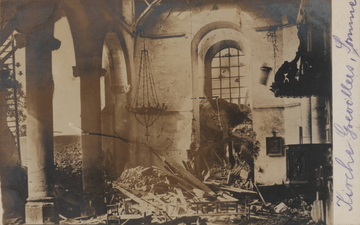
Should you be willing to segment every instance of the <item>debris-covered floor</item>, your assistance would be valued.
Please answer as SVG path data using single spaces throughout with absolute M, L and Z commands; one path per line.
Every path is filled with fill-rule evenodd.
M 234 224 L 241 225 L 272 225 L 270 224 L 279 225 L 319 225 L 324 223 L 320 222 L 316 223 L 309 216 L 289 214 L 285 213 L 286 214 L 281 214 L 262 216 L 257 216 L 252 214 L 250 218 L 248 219 L 243 216 L 239 215 L 215 216 L 201 216 L 200 218 L 189 224 L 193 224 L 222 225 Z M 102 215 L 102 216 L 91 218 L 85 218 L 69 219 L 63 220 L 59 223 L 62 224 L 107 224 L 107 215 Z M 184 222 L 173 221 L 173 223 L 170 222 L 166 224 L 187 224 Z M 129 224 L 142 224 L 140 223 L 136 223 L 126 222 Z M 121 223 L 125 224 L 126 220 Z
M 319 218 L 315 209 L 300 196 L 274 203 L 265 202 L 260 192 L 213 182 L 202 182 L 193 176 L 179 165 L 170 159 L 163 159 L 168 169 L 167 170 L 153 166 L 145 168 L 141 166 L 126 170 L 122 174 L 118 179 L 112 182 L 109 189 L 106 214 L 95 217 L 87 217 L 67 218 L 61 214 L 60 224 L 174 224 L 197 224 L 206 225 L 239 224 L 243 225 L 252 224 L 260 225 L 275 224 L 321 224 L 320 222 L 316 223 L 312 218 Z

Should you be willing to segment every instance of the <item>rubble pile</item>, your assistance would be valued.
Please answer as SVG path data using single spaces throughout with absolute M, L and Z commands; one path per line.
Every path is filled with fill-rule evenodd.
M 199 214 L 209 214 L 226 210 L 236 210 L 238 200 L 223 192 L 216 194 L 204 184 L 195 178 L 183 171 L 177 173 L 173 173 L 153 166 L 146 168 L 140 166 L 135 168 L 129 169 L 123 172 L 119 179 L 112 183 L 113 188 L 119 190 L 125 197 L 116 202 L 108 205 L 110 217 L 126 218 L 130 217 L 133 219 L 138 215 L 140 219 L 145 215 L 151 215 L 151 223 L 163 223 L 177 219 L 190 219 Z M 173 166 L 172 170 L 176 170 Z M 197 182 L 200 182 L 203 186 Z
M 244 163 L 244 165 L 236 165 L 231 169 L 230 169 L 225 166 L 215 166 L 211 168 L 209 178 L 206 180 L 208 181 L 222 185 L 227 185 L 236 188 L 244 188 L 245 185 L 248 177 L 249 171 L 248 165 Z
M 82 166 L 82 151 L 81 144 L 79 143 L 73 143 L 75 144 L 70 144 L 65 146 L 59 150 L 55 152 L 54 158 L 55 162 L 56 169 L 70 173 L 76 174 L 79 175 L 81 174 Z
M 137 166 L 139 167 L 132 168 L 124 171 L 121 175 L 117 180 L 116 182 L 119 183 L 127 188 L 135 190 L 139 190 L 148 191 L 150 187 L 156 185 L 158 186 L 162 184 L 166 185 L 170 184 L 168 179 L 166 175 L 159 170 L 154 167 L 145 168 L 141 166 Z

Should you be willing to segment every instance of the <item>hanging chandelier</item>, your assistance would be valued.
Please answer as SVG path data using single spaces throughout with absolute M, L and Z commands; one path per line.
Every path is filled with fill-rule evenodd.
M 168 107 L 164 104 L 160 104 L 158 99 L 157 92 L 156 92 L 154 79 L 152 73 L 148 51 L 144 48 L 145 49 L 141 51 L 141 55 L 139 71 L 136 91 L 131 105 L 127 105 L 126 108 L 135 118 L 140 124 L 146 128 L 146 132 L 145 135 L 147 140 L 150 135 L 147 129 L 155 123 L 155 122 Z

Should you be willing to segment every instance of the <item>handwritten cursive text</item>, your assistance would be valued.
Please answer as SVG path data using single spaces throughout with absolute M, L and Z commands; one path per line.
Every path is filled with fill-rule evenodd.
M 345 185 L 345 189 L 342 190 L 343 194 L 341 194 L 338 192 L 336 192 L 336 204 L 340 207 L 342 203 L 343 204 L 349 207 L 350 212 L 353 208 L 352 203 L 353 205 L 353 198 L 352 200 L 353 195 L 353 191 L 352 190 L 353 186 L 351 181 L 354 179 L 352 165 L 354 163 L 354 159 L 352 155 L 354 154 L 354 152 L 349 142 L 348 141 L 348 145 L 349 149 L 345 150 L 345 152 L 349 158 L 347 162 L 343 162 L 340 158 L 336 157 L 335 160 L 342 168 L 346 170 L 345 174 L 346 181 Z
M 353 41 L 353 23 L 355 16 L 355 6 L 357 5 L 357 1 L 355 0 L 348 3 L 350 4 L 351 10 L 349 11 L 350 15 L 348 24 L 349 26 L 349 27 L 346 40 L 344 41 L 341 40 L 338 36 L 334 35 L 333 36 L 334 41 L 337 48 L 344 48 L 348 51 L 346 52 L 349 53 L 351 52 L 359 57 L 360 57 L 360 56 L 354 45 Z

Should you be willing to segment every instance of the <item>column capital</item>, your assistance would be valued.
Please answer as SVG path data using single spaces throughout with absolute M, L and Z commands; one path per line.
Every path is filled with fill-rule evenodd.
M 31 45 L 38 46 L 42 46 L 38 48 L 40 49 L 38 50 L 47 51 L 51 51 L 59 49 L 61 45 L 61 41 L 52 36 L 48 36 L 46 35 L 44 36 L 32 34 L 16 34 L 15 37 L 16 43 L 16 47 L 21 48 Z
M 73 76 L 76 77 L 80 77 L 87 74 L 92 73 L 100 74 L 99 75 L 100 77 L 105 75 L 107 71 L 104 69 L 100 67 L 85 67 L 73 66 Z
M 129 92 L 131 87 L 130 85 L 118 85 L 116 86 L 111 86 L 110 88 L 114 95 L 115 94 L 122 94 L 126 93 L 125 94 Z

